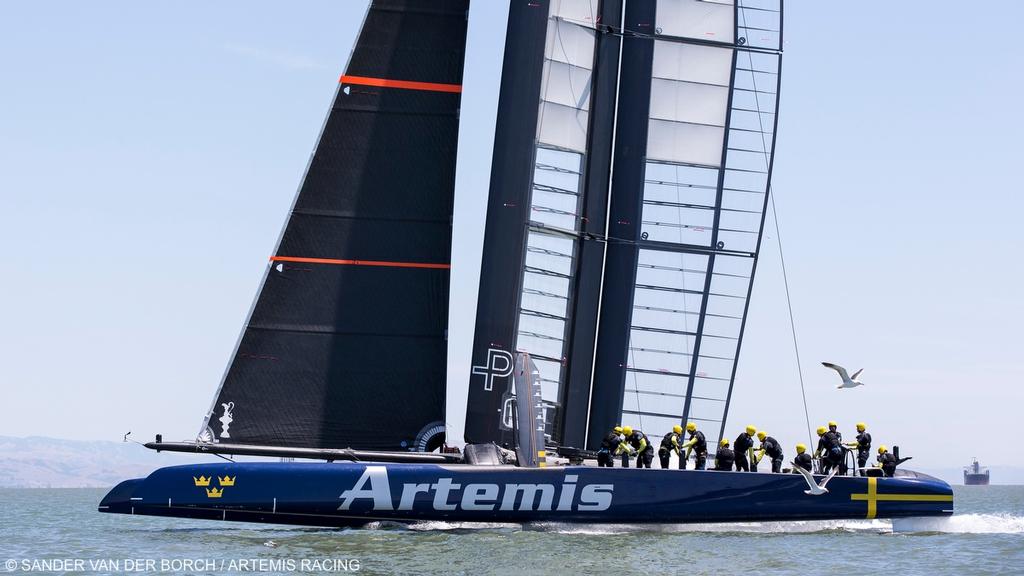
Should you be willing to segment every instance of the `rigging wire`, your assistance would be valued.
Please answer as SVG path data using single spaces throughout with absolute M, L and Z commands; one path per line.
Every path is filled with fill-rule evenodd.
M 811 426 L 805 388 L 795 323 L 789 285 L 784 256 L 777 210 L 775 204 L 775 197 L 771 193 L 771 187 L 769 186 L 769 196 L 776 233 L 776 238 L 779 251 L 781 266 L 784 282 L 787 305 L 793 343 L 804 410 L 808 436 L 810 445 L 814 444 L 811 432 Z
M 783 276 L 789 319 L 794 350 L 809 442 L 809 446 L 814 444 L 811 429 L 808 406 L 797 335 L 785 260 L 776 205 L 771 182 L 769 181 L 766 193 L 770 202 L 775 227 L 777 244 L 779 251 L 781 268 Z M 770 161 L 760 103 L 760 99 L 752 53 L 747 51 L 747 56 L 755 101 L 762 143 L 762 151 L 765 158 L 766 166 L 770 168 Z M 739 12 L 744 28 L 746 27 L 745 14 L 741 3 Z M 781 64 L 776 73 L 781 75 Z M 778 99 L 778 92 L 774 96 Z

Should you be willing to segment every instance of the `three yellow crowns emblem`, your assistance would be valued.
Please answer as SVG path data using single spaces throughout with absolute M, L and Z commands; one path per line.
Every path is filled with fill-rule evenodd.
M 197 487 L 204 487 L 206 494 L 209 498 L 221 498 L 224 492 L 224 487 L 234 487 L 237 476 L 226 475 L 222 477 L 218 476 L 217 478 L 220 488 L 216 487 L 211 487 L 212 476 L 207 478 L 204 474 L 197 477 L 193 476 L 194 484 Z

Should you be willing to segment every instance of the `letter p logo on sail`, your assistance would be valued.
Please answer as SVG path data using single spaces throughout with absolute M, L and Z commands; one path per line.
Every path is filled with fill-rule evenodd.
M 486 365 L 476 365 L 472 367 L 472 375 L 482 375 L 485 377 L 484 384 L 484 390 L 489 391 L 493 391 L 494 380 L 497 378 L 506 378 L 512 375 L 514 367 L 513 357 L 509 352 L 499 349 L 489 348 L 487 352 Z

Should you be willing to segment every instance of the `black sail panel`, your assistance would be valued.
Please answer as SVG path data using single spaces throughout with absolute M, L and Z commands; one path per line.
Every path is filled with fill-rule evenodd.
M 449 276 L 454 179 L 468 0 L 373 0 L 306 175 L 248 321 L 204 427 L 204 440 L 260 445 L 377 450 L 425 450 L 443 440 Z

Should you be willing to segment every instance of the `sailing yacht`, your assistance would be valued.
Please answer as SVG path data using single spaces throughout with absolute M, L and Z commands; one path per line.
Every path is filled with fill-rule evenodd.
M 952 491 L 944 481 L 907 471 L 894 478 L 838 477 L 825 481 L 797 474 L 597 468 L 591 460 L 604 435 L 618 423 L 657 432 L 693 421 L 713 439 L 723 437 L 769 197 L 781 71 L 782 11 L 781 0 L 514 0 L 510 2 L 494 144 L 470 379 L 463 390 L 446 386 L 451 237 L 469 0 L 372 0 L 287 222 L 226 372 L 194 442 L 149 442 L 149 449 L 220 455 L 219 462 L 165 468 L 115 486 L 99 505 L 101 512 L 324 526 L 350 526 L 380 520 L 631 522 L 691 522 L 935 516 L 952 514 Z M 247 454 L 313 461 L 233 462 L 227 457 Z

